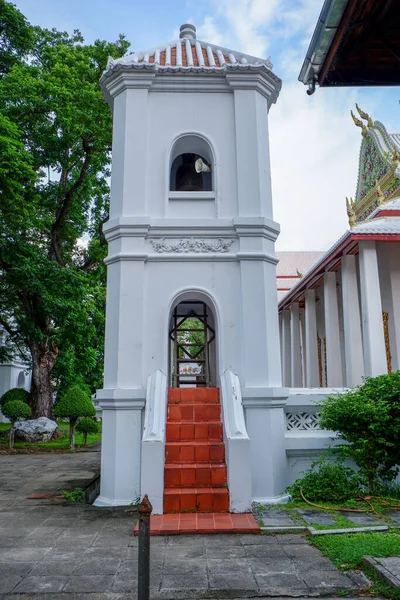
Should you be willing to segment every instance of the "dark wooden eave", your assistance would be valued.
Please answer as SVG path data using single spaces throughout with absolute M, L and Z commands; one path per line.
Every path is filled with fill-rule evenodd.
M 400 0 L 348 0 L 344 3 L 337 0 L 326 0 L 325 4 L 299 77 L 304 84 L 310 85 L 312 79 L 322 87 L 337 86 L 400 85 Z M 330 15 L 334 14 L 336 6 L 336 22 L 333 27 L 329 20 Z M 342 12 L 338 19 L 338 11 Z

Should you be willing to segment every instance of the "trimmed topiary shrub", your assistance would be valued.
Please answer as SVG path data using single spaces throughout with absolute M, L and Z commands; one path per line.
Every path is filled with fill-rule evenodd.
M 3 394 L 0 401 L 1 408 L 11 401 L 21 401 L 28 405 L 29 399 L 29 393 L 25 389 L 19 388 L 12 388 Z M 4 411 L 2 410 L 2 411 L 4 415 Z
M 96 412 L 94 405 L 89 394 L 78 386 L 73 386 L 65 393 L 57 403 L 54 409 L 54 415 L 58 418 L 68 418 L 70 426 L 70 445 L 71 449 L 75 449 L 75 429 L 77 422 L 80 417 L 90 417 L 95 416 Z
M 306 499 L 313 502 L 323 502 L 340 503 L 356 497 L 360 494 L 360 480 L 358 475 L 351 468 L 345 467 L 342 461 L 327 460 L 326 458 L 322 458 L 317 461 L 313 462 L 310 468 L 303 472 L 303 477 L 299 478 L 290 486 L 286 490 L 292 497 L 294 501 L 302 501 L 301 490 Z
M 10 448 L 12 448 L 14 444 L 14 426 L 16 421 L 22 419 L 28 418 L 31 414 L 31 410 L 29 406 L 24 402 L 19 400 L 13 400 L 8 402 L 2 407 L 2 411 L 4 415 L 11 421 L 12 425 L 10 432 Z
M 90 418 L 87 417 L 80 419 L 76 427 L 76 431 L 83 434 L 83 444 L 86 445 L 87 443 L 87 434 L 94 434 L 98 433 L 99 427 L 97 422 Z

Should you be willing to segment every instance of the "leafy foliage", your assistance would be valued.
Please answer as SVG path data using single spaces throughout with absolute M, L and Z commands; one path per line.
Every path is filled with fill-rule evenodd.
M 323 502 L 339 503 L 356 497 L 360 491 L 360 481 L 359 477 L 352 469 L 345 467 L 342 461 L 327 460 L 323 457 L 317 461 L 313 462 L 309 470 L 305 471 L 303 476 L 295 481 L 292 485 L 287 488 L 287 492 L 291 494 L 294 501 L 302 500 L 300 489 L 308 500 Z
M 64 489 L 63 494 L 66 500 L 72 502 L 82 502 L 84 498 L 83 492 L 82 488 L 77 487 L 71 492 L 65 491 Z
M 57 418 L 62 418 L 77 419 L 80 417 L 89 417 L 95 415 L 95 408 L 89 395 L 78 386 L 73 386 L 63 395 L 55 407 L 54 413 Z
M 392 481 L 399 471 L 400 457 L 400 370 L 391 374 L 365 379 L 363 385 L 358 386 L 345 393 L 329 396 L 321 402 L 320 423 L 323 428 L 338 432 L 339 437 L 349 443 L 341 446 L 341 451 L 344 456 L 352 458 L 360 469 L 360 473 L 363 477 L 371 492 L 378 492 L 381 481 Z
M 86 445 L 87 441 L 87 434 L 96 434 L 99 430 L 99 426 L 97 422 L 90 418 L 85 417 L 78 421 L 76 428 L 76 431 L 83 434 L 83 444 Z
M 0 401 L 0 404 L 2 408 L 8 403 L 14 401 L 18 401 L 23 403 L 28 404 L 29 400 L 29 393 L 25 389 L 19 388 L 12 388 L 3 394 Z
M 90 397 L 85 389 L 81 389 L 78 385 L 75 385 L 66 391 L 66 392 L 60 399 L 55 406 L 54 413 L 57 418 L 69 418 L 70 426 L 70 446 L 73 450 L 75 446 L 75 429 L 78 418 L 83 417 L 90 417 L 95 415 L 96 411 L 94 406 Z
M 10 421 L 14 423 L 15 421 L 20 419 L 27 418 L 31 415 L 31 410 L 29 406 L 25 402 L 18 400 L 11 400 L 6 403 L 2 408 L 3 413 Z
M 32 48 L 33 37 L 31 28 L 22 14 L 14 5 L 4 0 L 0 0 L 0 77 L 12 69 L 13 65 Z
M 7 18 L 20 25 L 7 29 L 0 39 L 0 75 L 2 55 L 6 63 L 0 83 L 0 295 L 2 299 L 0 322 L 12 343 L 19 349 L 28 348 L 32 361 L 32 407 L 34 416 L 52 416 L 53 383 L 62 392 L 73 383 L 87 381 L 92 389 L 101 385 L 104 329 L 105 283 L 105 241 L 101 233 L 102 225 L 108 217 L 112 122 L 109 108 L 103 99 L 98 82 L 110 55 L 117 58 L 126 52 L 128 44 L 122 35 L 113 43 L 98 40 L 88 46 L 79 32 L 68 33 L 31 27 L 11 3 L 0 0 L 0 9 L 5 8 L 0 20 Z

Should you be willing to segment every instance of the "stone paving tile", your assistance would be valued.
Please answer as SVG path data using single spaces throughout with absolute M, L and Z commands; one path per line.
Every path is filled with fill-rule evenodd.
M 365 513 L 342 512 L 341 515 L 346 517 L 347 519 L 351 521 L 356 525 L 362 526 L 377 525 L 381 525 L 384 523 L 380 520 L 375 517 Z
M 320 551 L 316 548 L 312 546 L 299 544 L 299 545 L 294 544 L 284 545 L 283 547 L 286 555 L 291 558 L 302 557 L 308 556 L 309 557 L 320 557 L 321 555 Z
M 390 511 L 386 513 L 386 516 L 390 518 L 392 520 L 400 524 L 400 511 Z
M 60 592 L 67 582 L 67 577 L 55 576 L 28 576 L 21 581 L 13 591 L 15 592 L 29 594 L 37 592 Z
M 305 588 L 306 586 L 304 581 L 302 577 L 295 573 L 268 573 L 264 574 L 256 574 L 255 577 L 259 588 L 271 588 L 275 589 L 288 588 L 295 590 L 299 588 Z
M 9 562 L 12 560 L 18 562 L 36 561 L 41 560 L 44 556 L 50 552 L 50 548 L 30 548 L 16 547 L 14 548 L 10 548 L 0 549 L 0 562 Z
M 286 545 L 293 544 L 298 545 L 302 544 L 304 545 L 308 545 L 308 543 L 305 537 L 300 534 L 278 534 L 273 537 L 269 536 L 276 540 L 279 544 Z
M 22 580 L 22 576 L 5 574 L 1 576 L 0 591 L 0 592 L 5 593 L 12 592 L 21 581 Z
M 320 511 L 316 510 L 305 510 L 297 508 L 296 511 L 308 524 L 328 525 L 332 525 L 335 523 L 334 519 L 330 515 L 325 512 Z
M 110 590 L 115 580 L 115 576 L 111 575 L 105 575 L 101 576 L 97 575 L 83 575 L 79 576 L 70 577 L 62 592 L 72 593 L 71 592 L 104 592 Z
M 260 509 L 258 506 L 254 513 L 256 520 L 258 521 L 262 520 L 265 527 L 289 527 L 295 525 L 293 520 L 290 516 L 287 511 L 276 509 Z
M 260 575 L 276 573 L 291 573 L 295 572 L 296 568 L 294 562 L 287 558 L 286 559 L 276 558 L 265 559 L 257 558 L 252 558 L 247 561 L 247 563 L 250 567 L 252 571 L 255 575 Z
M 93 558 L 86 560 L 81 560 L 79 565 L 75 571 L 73 575 L 114 575 L 118 573 L 119 567 L 122 560 L 114 558 Z
M 280 557 L 285 558 L 287 555 L 283 546 L 267 544 L 268 545 L 249 546 L 245 547 L 245 553 L 248 558 L 262 558 L 262 559 L 270 557 Z
M 40 562 L 33 566 L 29 573 L 29 576 L 58 576 L 71 575 L 77 568 L 81 563 L 80 559 L 74 558 L 75 559 L 62 561 L 58 560 L 45 560 Z
M 209 585 L 210 589 L 229 590 L 244 590 L 248 591 L 257 590 L 258 585 L 254 576 L 251 572 L 247 574 L 237 574 L 233 573 L 225 574 L 221 573 L 217 574 L 211 573 L 209 575 Z
M 309 587 L 316 590 L 329 589 L 333 591 L 335 590 L 348 589 L 354 589 L 355 585 L 349 576 L 344 573 L 335 571 L 321 571 L 319 572 L 306 572 L 302 574 L 305 582 Z

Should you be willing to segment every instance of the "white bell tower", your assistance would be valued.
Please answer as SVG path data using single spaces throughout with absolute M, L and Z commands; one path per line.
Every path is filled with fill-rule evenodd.
M 213 334 L 204 366 L 197 364 L 198 374 L 187 381 L 222 388 L 223 422 L 232 510 L 241 510 L 253 500 L 274 501 L 286 488 L 286 459 L 284 447 L 284 409 L 288 391 L 281 386 L 281 380 L 274 243 L 280 231 L 272 216 L 268 123 L 268 111 L 278 96 L 282 81 L 273 73 L 271 62 L 196 40 L 195 26 L 182 25 L 179 40 L 110 62 L 100 84 L 113 112 L 113 155 L 110 218 L 104 229 L 109 246 L 108 267 L 104 388 L 97 395 L 103 411 L 103 433 L 101 490 L 97 505 L 123 505 L 150 491 L 156 508 L 163 466 L 165 434 L 166 388 L 185 384 L 171 350 L 171 325 L 176 307 L 189 311 L 200 305 L 207 312 L 206 325 Z M 235 453 L 235 442 L 243 451 Z

